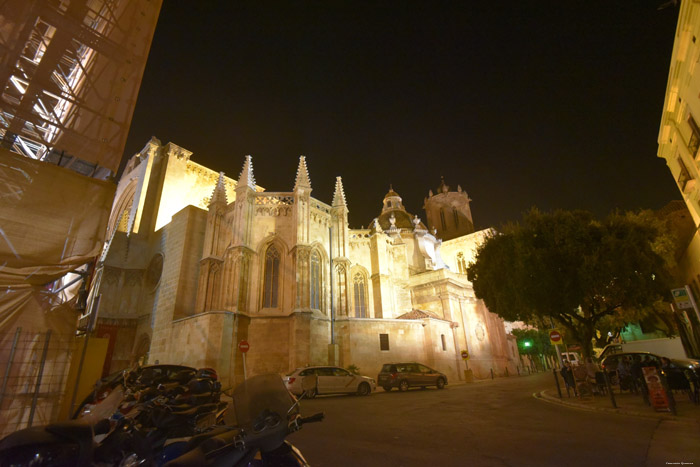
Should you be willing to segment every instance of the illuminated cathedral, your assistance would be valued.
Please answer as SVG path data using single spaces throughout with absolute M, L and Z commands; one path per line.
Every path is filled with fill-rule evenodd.
M 106 371 L 114 371 L 136 363 L 167 363 L 216 368 L 223 380 L 233 385 L 246 374 L 283 373 L 304 365 L 356 365 L 364 375 L 376 376 L 383 362 L 418 361 L 446 373 L 452 382 L 472 375 L 484 379 L 492 369 L 496 375 L 517 372 L 518 356 L 513 337 L 506 335 L 503 322 L 476 299 L 465 269 L 489 230 L 474 232 L 469 196 L 460 187 L 454 192 L 443 182 L 425 198 L 426 222 L 406 210 L 398 193 L 392 189 L 377 204 L 377 215 L 368 228 L 354 229 L 348 225 L 348 204 L 341 177 L 336 177 L 334 195 L 330 203 L 313 198 L 311 179 L 305 158 L 300 156 L 296 176 L 290 174 L 291 191 L 267 191 L 256 184 L 251 156 L 245 157 L 237 180 L 191 161 L 191 152 L 171 143 L 163 145 L 155 137 L 129 161 L 118 185 L 109 227 L 110 246 L 98 277 L 101 299 L 96 335 L 110 338 Z M 246 340 L 250 348 L 244 359 L 237 345 Z M 461 358 L 465 349 L 470 359 Z

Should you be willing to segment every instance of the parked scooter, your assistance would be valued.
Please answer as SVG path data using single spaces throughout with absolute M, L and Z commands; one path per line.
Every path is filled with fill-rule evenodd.
M 303 394 L 298 400 L 287 390 L 280 376 L 276 374 L 268 374 L 250 378 L 237 387 L 233 394 L 237 425 L 232 427 L 221 427 L 190 439 L 185 447 L 186 453 L 167 463 L 165 467 L 224 466 L 309 466 L 301 452 L 285 439 L 288 435 L 300 429 L 304 424 L 323 421 L 324 416 L 322 412 L 305 418 L 299 414 L 299 401 L 317 387 L 317 376 L 306 376 L 302 382 Z
M 39 466 L 79 466 L 97 463 L 116 465 L 138 458 L 142 463 L 161 465 L 168 459 L 184 452 L 179 450 L 162 460 L 162 454 L 170 440 L 200 434 L 223 422 L 227 404 L 220 401 L 221 386 L 214 371 L 210 369 L 195 370 L 195 368 L 163 365 L 147 367 L 124 372 L 121 376 L 112 376 L 98 382 L 94 391 L 78 408 L 74 420 L 21 430 L 10 435 L 0 441 L 0 466 L 34 465 Z

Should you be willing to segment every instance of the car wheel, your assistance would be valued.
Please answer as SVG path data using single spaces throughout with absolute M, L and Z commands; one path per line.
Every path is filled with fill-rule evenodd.
M 361 396 L 367 396 L 371 393 L 371 389 L 368 383 L 361 383 L 358 388 L 357 394 Z
M 392 386 L 390 386 L 386 385 L 388 386 L 383 386 L 384 391 L 389 392 L 392 390 Z
M 437 389 L 443 389 L 445 386 L 445 380 L 442 378 L 438 378 L 437 383 L 436 382 Z
M 399 385 L 399 390 L 402 392 L 408 391 L 409 385 L 408 381 L 404 379 L 404 380 L 401 381 Z

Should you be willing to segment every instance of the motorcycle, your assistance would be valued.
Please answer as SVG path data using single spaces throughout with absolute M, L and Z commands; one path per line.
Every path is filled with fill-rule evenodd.
M 289 393 L 279 375 L 262 375 L 248 379 L 235 389 L 233 395 L 238 425 L 232 426 L 210 425 L 211 419 L 198 426 L 192 420 L 200 420 L 197 416 L 221 409 L 223 403 L 202 404 L 179 414 L 167 408 L 174 395 L 166 388 L 161 388 L 160 395 L 144 400 L 137 395 L 151 392 L 134 391 L 133 381 L 125 390 L 116 386 L 96 404 L 92 404 L 81 419 L 21 430 L 12 434 L 0 441 L 0 466 L 53 466 L 118 465 L 127 467 L 140 465 L 195 466 L 304 466 L 308 465 L 300 452 L 285 439 L 287 435 L 300 429 L 306 423 L 322 421 L 323 412 L 304 419 L 299 412 L 299 401 L 316 386 L 316 376 L 306 377 L 302 383 L 304 391 L 299 400 Z M 138 401 L 123 413 L 125 393 Z M 110 414 L 110 418 L 97 418 Z
M 74 420 L 21 430 L 10 435 L 0 441 L 0 466 L 37 465 L 79 466 L 97 463 L 117 465 L 136 455 L 144 462 L 162 465 L 161 455 L 170 440 L 182 437 L 189 437 L 206 431 L 218 424 L 222 424 L 228 403 L 220 401 L 221 385 L 212 369 L 197 370 L 187 367 L 177 367 L 172 372 L 173 366 L 153 366 L 124 372 L 98 381 L 95 389 L 80 405 L 74 416 Z M 177 451 L 169 457 L 182 453 Z
M 254 376 L 245 381 L 234 390 L 233 396 L 237 425 L 230 427 L 221 427 L 190 439 L 184 449 L 185 453 L 165 464 L 166 467 L 223 466 L 309 466 L 301 452 L 285 439 L 288 435 L 301 429 L 304 424 L 323 421 L 324 413 L 318 413 L 309 417 L 301 417 L 298 402 L 317 387 L 317 375 L 307 376 L 302 382 L 303 395 L 298 399 L 287 390 L 280 376 L 276 374 Z

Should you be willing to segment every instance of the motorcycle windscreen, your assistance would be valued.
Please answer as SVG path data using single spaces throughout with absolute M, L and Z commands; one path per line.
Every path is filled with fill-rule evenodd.
M 233 394 L 234 404 L 238 425 L 242 428 L 250 430 L 256 434 L 269 428 L 275 428 L 282 423 L 286 428 L 287 420 L 287 413 L 294 403 L 294 398 L 286 388 L 282 379 L 278 374 L 266 374 L 253 377 L 243 382 L 235 389 Z

